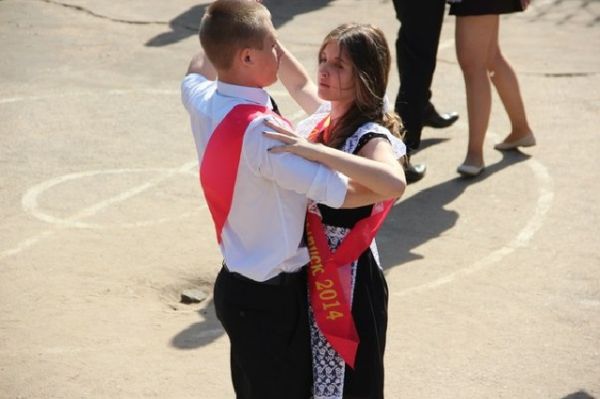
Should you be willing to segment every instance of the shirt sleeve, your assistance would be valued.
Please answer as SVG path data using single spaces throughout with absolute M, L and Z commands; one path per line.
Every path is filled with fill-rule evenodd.
M 195 73 L 191 73 L 186 75 L 181 84 L 181 99 L 184 106 L 186 110 L 191 111 L 191 106 L 197 98 L 201 97 L 215 82 L 208 79 L 202 75 Z
M 296 155 L 288 153 L 273 154 L 267 150 L 282 143 L 265 137 L 261 132 L 269 128 L 263 123 L 266 118 L 259 118 L 250 124 L 245 136 L 243 149 L 244 157 L 250 168 L 255 174 L 272 181 L 281 187 L 304 195 L 316 202 L 323 203 L 331 207 L 338 208 L 343 204 L 346 196 L 348 178 L 344 175 L 317 163 L 309 161 Z

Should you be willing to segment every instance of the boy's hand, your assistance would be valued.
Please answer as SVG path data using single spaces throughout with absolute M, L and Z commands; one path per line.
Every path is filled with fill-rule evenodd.
M 217 80 L 217 74 L 216 70 L 202 49 L 192 58 L 188 68 L 187 74 L 196 73 L 202 75 L 206 78 L 210 80 Z

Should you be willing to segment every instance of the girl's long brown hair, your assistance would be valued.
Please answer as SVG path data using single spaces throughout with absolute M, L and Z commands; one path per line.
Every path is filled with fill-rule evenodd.
M 320 49 L 319 55 L 330 41 L 336 41 L 339 45 L 341 52 L 345 52 L 353 67 L 355 87 L 355 100 L 347 111 L 331 128 L 330 142 L 325 143 L 331 147 L 340 148 L 348 137 L 352 135 L 360 126 L 367 122 L 375 122 L 384 126 L 393 134 L 400 137 L 403 129 L 399 116 L 393 112 L 386 111 L 384 101 L 391 64 L 391 57 L 389 48 L 383 32 L 378 28 L 368 24 L 349 23 L 341 25 L 332 31 L 326 36 Z

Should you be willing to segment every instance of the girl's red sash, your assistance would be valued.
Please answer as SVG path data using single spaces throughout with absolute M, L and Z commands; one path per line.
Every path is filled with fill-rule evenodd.
M 350 296 L 345 293 L 350 293 L 351 279 L 340 279 L 340 268 L 353 262 L 369 247 L 378 230 L 394 202 L 390 200 L 373 206 L 373 212 L 370 216 L 359 221 L 344 239 L 339 247 L 332 253 L 329 248 L 320 215 L 311 211 L 307 212 L 307 243 L 310 256 L 310 266 L 308 274 L 310 299 L 314 316 L 319 328 L 330 344 L 350 367 L 354 367 L 355 358 L 359 340 L 351 313 Z
M 358 259 L 363 252 L 369 247 L 382 223 L 395 201 L 390 200 L 374 205 L 370 216 L 359 221 L 346 236 L 334 252 L 330 251 L 321 217 L 316 206 L 309 206 L 307 214 L 307 241 L 310 257 L 310 267 L 308 272 L 309 290 L 311 305 L 315 319 L 320 330 L 330 344 L 350 367 L 354 367 L 359 340 L 351 311 L 351 288 L 352 282 L 349 275 L 341 275 L 342 267 L 349 264 Z M 329 119 L 325 117 L 309 135 L 310 141 L 315 141 L 318 133 L 327 124 Z

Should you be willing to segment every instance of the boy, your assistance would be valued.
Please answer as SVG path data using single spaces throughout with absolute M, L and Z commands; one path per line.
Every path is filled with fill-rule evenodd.
M 337 208 L 344 204 L 348 188 L 347 178 L 319 164 L 310 162 L 291 154 L 272 154 L 267 150 L 279 143 L 261 134 L 267 127 L 264 123 L 268 118 L 282 124 L 288 123 L 272 112 L 273 104 L 267 92 L 261 89 L 276 82 L 280 53 L 269 11 L 258 2 L 245 0 L 217 0 L 208 7 L 200 25 L 200 40 L 206 55 L 200 54 L 194 57 L 182 85 L 182 100 L 189 113 L 200 164 L 200 179 L 215 225 L 224 263 L 215 283 L 214 298 L 217 315 L 230 339 L 231 347 L 231 372 L 234 389 L 238 398 L 309 398 L 312 378 L 305 265 L 309 262 L 309 255 L 302 238 L 308 198 Z

